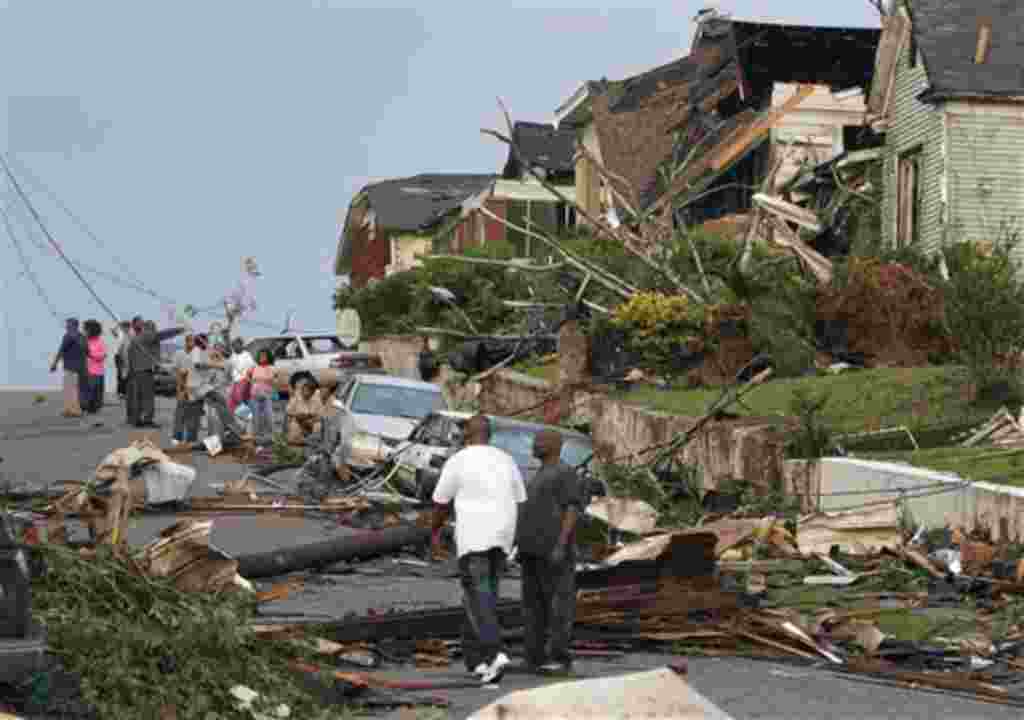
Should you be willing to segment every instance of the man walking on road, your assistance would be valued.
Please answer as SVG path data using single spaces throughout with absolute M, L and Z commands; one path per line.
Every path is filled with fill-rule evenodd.
M 575 529 L 578 516 L 584 509 L 584 484 L 574 469 L 560 461 L 563 438 L 556 430 L 543 430 L 534 437 L 533 455 L 542 461 L 542 467 L 527 485 L 527 499 L 517 527 L 518 558 L 522 569 L 522 590 L 525 627 L 525 648 L 527 665 L 534 671 L 568 672 L 571 668 L 569 648 L 575 616 L 576 595 L 575 580 Z M 550 648 L 545 647 L 550 634 Z
M 155 323 L 151 321 L 143 322 L 141 317 L 136 317 L 133 321 L 133 329 L 136 334 L 128 349 L 128 363 L 131 380 L 130 392 L 133 398 L 129 405 L 129 423 L 139 427 L 158 427 L 154 421 L 155 403 L 154 374 L 160 358 L 160 345 L 162 341 L 169 339 L 185 332 L 184 326 L 158 332 Z
M 513 458 L 503 450 L 488 445 L 491 436 L 489 420 L 482 414 L 468 419 L 465 428 L 466 446 L 446 461 L 434 492 L 433 543 L 435 554 L 441 549 L 441 531 L 454 500 L 456 545 L 466 618 L 463 628 L 462 648 L 466 667 L 485 683 L 495 683 L 501 679 L 509 659 L 502 650 L 501 631 L 497 616 L 500 577 L 514 542 L 519 504 L 527 500 L 522 476 Z

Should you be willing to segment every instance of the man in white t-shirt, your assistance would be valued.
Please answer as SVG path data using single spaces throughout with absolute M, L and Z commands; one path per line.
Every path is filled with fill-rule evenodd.
M 504 569 L 504 563 L 514 544 L 519 504 L 526 501 L 525 485 L 520 471 L 513 458 L 503 450 L 490 446 L 490 422 L 484 415 L 476 415 L 468 420 L 465 427 L 465 447 L 446 461 L 434 492 L 433 545 L 435 552 L 441 548 L 440 532 L 454 504 L 456 547 L 467 620 L 463 627 L 462 649 L 466 667 L 485 683 L 494 683 L 500 680 L 509 661 L 502 649 L 501 630 L 497 616 L 500 577 Z

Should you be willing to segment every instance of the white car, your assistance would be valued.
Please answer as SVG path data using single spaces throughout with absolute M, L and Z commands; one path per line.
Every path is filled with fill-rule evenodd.
M 254 338 L 244 347 L 251 355 L 254 361 L 258 361 L 259 353 L 265 350 L 270 352 L 275 370 L 275 386 L 281 392 L 286 394 L 301 375 L 308 375 L 319 381 L 328 373 L 372 372 L 382 367 L 380 355 L 355 351 L 345 346 L 335 333 L 320 333 L 300 333 Z
M 413 429 L 426 417 L 432 413 L 448 409 L 448 404 L 439 385 L 422 381 L 387 375 L 361 373 L 353 375 L 346 385 L 338 392 L 337 397 L 344 411 L 351 413 L 360 432 L 380 438 L 384 445 L 391 448 L 406 440 Z

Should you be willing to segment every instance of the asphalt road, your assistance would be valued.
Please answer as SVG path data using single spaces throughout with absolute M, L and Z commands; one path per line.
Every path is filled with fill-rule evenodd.
M 946 694 L 863 683 L 835 676 L 827 667 L 731 658 L 690 657 L 688 683 L 737 720 L 780 718 L 791 720 L 844 719 L 926 720 L 933 717 L 1008 720 L 1022 717 L 1022 710 L 980 703 Z M 60 418 L 60 394 L 0 391 L 0 487 L 42 487 L 55 482 L 86 479 L 109 451 L 124 446 L 143 433 L 124 425 L 122 410 L 115 404 L 108 404 L 100 416 L 103 424 Z M 399 564 L 387 558 L 353 568 L 348 573 L 309 577 L 304 590 L 288 599 L 268 605 L 263 611 L 310 620 L 341 618 L 351 613 L 451 606 L 460 603 L 456 582 L 446 576 L 446 569 Z M 259 552 L 352 532 L 329 519 L 226 515 L 214 518 L 213 543 L 231 553 Z M 499 688 L 442 692 L 452 702 L 449 717 L 463 717 L 510 691 L 555 681 L 512 672 Z M 661 666 L 679 658 L 634 654 L 620 661 L 579 661 L 576 675 L 583 677 L 631 672 Z M 216 495 L 215 485 L 239 476 L 245 468 L 196 456 L 193 462 L 198 474 L 194 495 Z M 172 516 L 137 516 L 129 533 L 129 541 L 140 546 L 177 519 Z M 388 676 L 439 680 L 462 679 L 460 664 L 437 672 L 395 667 L 387 670 Z M 172 403 L 158 400 L 158 421 L 163 423 L 161 443 L 168 443 Z M 506 580 L 501 594 L 516 598 L 519 590 L 516 580 Z M 413 717 L 395 712 L 389 717 Z

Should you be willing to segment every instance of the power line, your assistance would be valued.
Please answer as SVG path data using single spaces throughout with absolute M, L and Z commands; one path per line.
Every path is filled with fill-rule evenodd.
M 60 320 L 60 316 L 56 308 L 46 293 L 38 278 L 32 269 L 22 246 L 15 233 L 6 209 L 0 207 L 0 211 L 7 234 L 18 256 L 25 275 L 29 277 L 37 293 L 56 320 Z
M 109 253 L 108 249 L 101 240 L 84 221 L 69 208 L 62 200 L 19 160 L 18 161 L 21 173 L 35 189 L 45 194 L 102 250 Z M 112 259 L 125 275 L 141 285 L 141 281 L 119 259 L 116 254 L 111 253 Z
M 49 242 L 96 301 L 111 317 L 116 323 L 121 319 L 107 306 L 73 263 L 67 257 L 49 232 L 38 213 L 16 179 L 3 155 L 0 153 L 0 160 L 11 184 L 30 212 Z
M 92 275 L 103 278 L 114 284 L 145 294 L 165 304 L 176 305 L 180 303 L 149 288 L 131 272 L 115 257 L 115 262 L 131 280 L 126 280 L 115 275 L 67 257 L 53 239 L 43 222 L 14 176 L 7 162 L 0 155 L 0 159 L 12 185 L 32 215 L 45 237 L 101 306 L 116 320 L 116 315 L 102 301 L 79 271 L 83 270 Z M 39 190 L 47 194 L 93 241 L 100 248 L 106 250 L 106 246 L 92 230 L 36 176 L 21 165 L 21 171 Z M 226 316 L 214 312 L 222 304 L 219 302 L 196 309 L 196 315 L 221 318 Z M 279 326 L 268 323 L 242 317 L 237 320 L 241 324 L 275 330 Z M 29 236 L 37 246 L 45 251 L 44 246 L 37 242 L 30 226 L 28 232 Z

